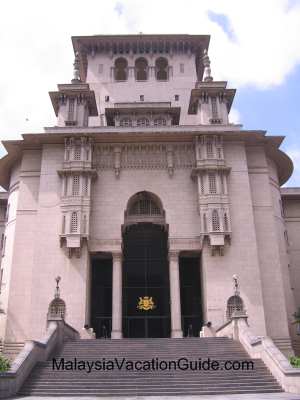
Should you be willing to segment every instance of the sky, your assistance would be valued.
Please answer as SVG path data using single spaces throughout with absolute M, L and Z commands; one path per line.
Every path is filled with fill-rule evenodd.
M 285 186 L 300 186 L 300 18 L 300 0 L 185 0 L 150 0 L 90 0 L 80 1 L 42 0 L 12 0 L 1 3 L 0 46 L 0 140 L 21 138 L 21 133 L 42 132 L 44 126 L 53 126 L 56 122 L 48 92 L 56 89 L 57 83 L 66 83 L 72 79 L 73 50 L 70 36 L 102 34 L 157 33 L 211 34 L 209 53 L 214 80 L 227 80 L 230 87 L 236 88 L 237 92 L 230 117 L 231 122 L 241 123 L 245 129 L 264 129 L 271 135 L 286 135 L 282 148 L 294 161 L 294 173 Z M 6 153 L 1 145 L 0 157 Z

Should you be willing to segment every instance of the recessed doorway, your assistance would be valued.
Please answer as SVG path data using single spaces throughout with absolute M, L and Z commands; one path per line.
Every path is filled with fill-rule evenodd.
M 139 223 L 127 227 L 123 235 L 123 337 L 136 338 L 170 337 L 170 305 L 169 282 L 167 240 L 167 233 L 163 226 L 147 223 Z

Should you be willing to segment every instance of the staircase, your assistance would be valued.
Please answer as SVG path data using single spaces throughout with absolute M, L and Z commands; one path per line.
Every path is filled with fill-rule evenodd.
M 118 370 L 116 366 L 114 370 L 98 371 L 94 369 L 89 373 L 83 370 L 52 370 L 52 359 L 37 365 L 19 392 L 18 395 L 51 396 L 112 396 L 183 395 L 261 393 L 282 392 L 282 388 L 277 383 L 261 360 L 257 359 L 253 360 L 254 368 L 250 370 L 188 371 L 175 370 L 167 371 L 129 371 L 125 369 Z M 156 359 L 163 360 L 174 360 L 184 357 L 190 360 L 206 359 L 219 360 L 223 367 L 226 360 L 251 360 L 239 342 L 226 338 L 222 338 L 150 339 L 90 340 L 79 340 L 66 342 L 62 351 L 56 357 L 57 364 L 64 358 L 66 368 L 66 361 L 82 360 L 86 361 L 109 360 L 117 358 L 121 364 L 123 357 L 131 361 Z

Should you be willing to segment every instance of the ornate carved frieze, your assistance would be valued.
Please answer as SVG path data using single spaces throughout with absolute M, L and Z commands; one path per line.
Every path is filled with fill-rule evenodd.
M 164 143 L 161 144 L 147 143 L 145 144 L 130 144 L 114 145 L 110 144 L 97 146 L 95 153 L 95 165 L 98 170 L 107 170 L 114 169 L 117 177 L 118 177 L 122 169 L 164 169 L 172 176 L 175 169 L 194 168 L 196 164 L 195 152 L 193 143 L 168 144 Z

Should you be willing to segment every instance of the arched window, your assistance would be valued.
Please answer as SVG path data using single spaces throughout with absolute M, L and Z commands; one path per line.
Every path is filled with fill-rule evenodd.
M 64 319 L 66 314 L 66 307 L 65 303 L 62 299 L 58 298 L 54 298 L 56 299 L 52 300 L 49 306 L 48 311 L 48 320 L 55 319 Z
M 129 215 L 133 216 L 134 215 L 149 215 L 147 216 L 156 215 L 162 215 L 162 211 L 159 205 L 146 193 L 141 193 L 143 194 L 138 195 L 136 200 L 132 203 L 128 211 Z
M 227 302 L 227 318 L 230 320 L 234 312 L 242 312 L 244 311 L 244 307 L 242 299 L 238 295 L 234 295 L 229 298 Z
M 212 230 L 215 231 L 220 231 L 220 223 L 218 211 L 215 208 L 212 212 Z
M 145 118 L 139 118 L 137 121 L 137 126 L 149 126 L 150 124 L 150 123 L 149 119 Z
M 168 63 L 167 59 L 163 58 L 164 57 L 160 57 L 156 60 L 155 64 L 156 78 L 158 80 L 168 80 Z
M 77 212 L 72 212 L 71 217 L 71 233 L 76 233 L 78 228 L 78 219 Z
M 166 119 L 164 118 L 158 118 L 154 119 L 154 126 L 166 126 Z
M 115 80 L 118 81 L 125 81 L 127 80 L 128 72 L 128 67 L 127 69 L 128 64 L 126 59 L 124 58 L 119 58 L 115 60 L 114 77 Z
M 148 63 L 146 59 L 144 58 L 138 58 L 135 62 L 135 76 L 136 80 L 140 81 L 144 81 L 148 79 Z
M 120 120 L 120 126 L 123 127 L 131 127 L 132 125 L 132 120 L 129 118 L 124 118 Z

